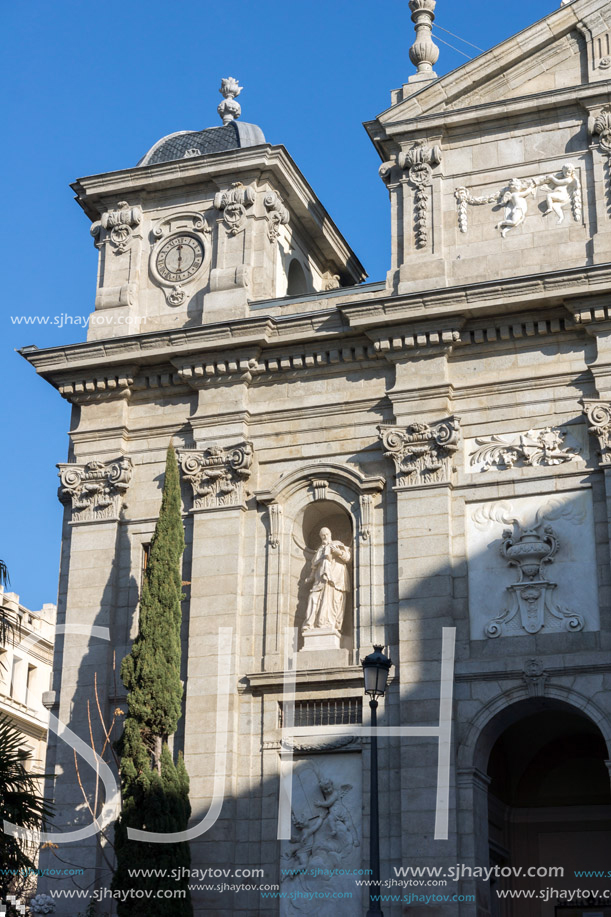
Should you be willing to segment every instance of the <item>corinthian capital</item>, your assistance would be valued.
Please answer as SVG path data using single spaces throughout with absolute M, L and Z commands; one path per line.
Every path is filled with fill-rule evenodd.
M 381 425 L 377 428 L 385 450 L 385 457 L 392 459 L 395 465 L 397 487 L 414 487 L 451 482 L 452 458 L 457 449 L 460 435 L 459 418 L 453 416 L 444 420 L 430 424 L 426 423 L 412 423 L 404 430 L 388 425 Z
M 124 456 L 117 459 L 103 461 L 93 460 L 84 464 L 72 463 L 58 464 L 60 483 L 58 494 L 60 501 L 71 506 L 73 522 L 91 522 L 118 519 L 122 507 L 123 497 L 128 488 L 132 473 L 132 461 Z
M 195 510 L 210 509 L 242 505 L 244 501 L 244 482 L 250 477 L 253 458 L 253 448 L 251 442 L 244 442 L 235 446 L 226 448 L 213 444 L 203 450 L 181 450 L 177 455 L 184 477 L 191 485 L 193 489 Z
M 601 464 L 606 465 L 611 465 L 611 402 L 599 400 L 583 399 L 581 402 L 589 424 L 589 432 L 595 436 L 598 442 L 598 449 L 601 459 Z

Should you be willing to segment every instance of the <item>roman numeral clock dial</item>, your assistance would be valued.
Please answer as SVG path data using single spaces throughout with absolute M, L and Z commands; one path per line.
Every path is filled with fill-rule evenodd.
M 162 245 L 157 254 L 155 264 L 159 276 L 168 283 L 181 283 L 193 277 L 199 271 L 204 259 L 204 249 L 202 243 L 194 236 L 187 234 L 178 234 L 169 239 Z

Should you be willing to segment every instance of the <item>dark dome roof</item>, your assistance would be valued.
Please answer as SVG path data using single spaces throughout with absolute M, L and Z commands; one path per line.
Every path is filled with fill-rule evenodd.
M 221 126 L 208 128 L 199 132 L 181 131 L 166 136 L 158 141 L 136 165 L 141 166 L 150 165 L 200 155 L 205 155 L 262 144 L 266 142 L 265 137 L 261 129 L 256 125 L 238 121 L 232 121 Z

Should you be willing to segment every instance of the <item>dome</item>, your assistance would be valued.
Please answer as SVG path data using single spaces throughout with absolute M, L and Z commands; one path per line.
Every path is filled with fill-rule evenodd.
M 157 141 L 139 162 L 138 166 L 154 165 L 158 163 L 186 158 L 192 156 L 207 155 L 219 152 L 264 144 L 266 140 L 261 128 L 253 124 L 235 121 L 229 123 L 195 132 L 189 131 L 181 131 L 170 134 Z
M 205 155 L 264 144 L 266 140 L 262 130 L 256 125 L 237 121 L 241 114 L 241 107 L 235 99 L 243 90 L 232 76 L 222 80 L 220 90 L 223 100 L 218 107 L 217 111 L 223 122 L 222 126 L 208 128 L 198 132 L 181 131 L 167 135 L 157 142 L 136 165 L 144 166 L 196 156 Z

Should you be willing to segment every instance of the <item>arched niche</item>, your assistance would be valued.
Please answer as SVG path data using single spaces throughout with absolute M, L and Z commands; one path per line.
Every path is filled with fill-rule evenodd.
M 309 289 L 308 283 L 304 269 L 300 262 L 297 258 L 293 258 L 290 263 L 287 274 L 287 295 L 298 295 L 307 293 Z
M 354 665 L 361 644 L 385 643 L 383 598 L 375 583 L 376 571 L 383 568 L 383 520 L 379 496 L 385 484 L 384 477 L 365 475 L 352 465 L 335 462 L 315 462 L 295 468 L 281 476 L 272 488 L 255 492 L 255 496 L 263 509 L 261 520 L 266 536 L 264 615 L 264 667 L 282 667 L 286 629 L 302 627 L 308 595 L 306 580 L 313 551 L 318 547 L 318 534 L 323 524 L 330 529 L 334 538 L 351 548 L 351 594 L 342 625 L 342 646 Z
M 291 542 L 291 595 L 295 611 L 295 625 L 300 633 L 298 649 L 303 647 L 303 638 L 301 633 L 305 620 L 311 586 L 309 579 L 312 573 L 312 560 L 321 544 L 320 531 L 324 528 L 329 528 L 333 541 L 340 542 L 349 549 L 351 559 L 347 565 L 347 579 L 350 587 L 346 592 L 345 606 L 341 630 L 341 647 L 345 649 L 354 649 L 354 622 L 353 618 L 355 587 L 354 570 L 355 543 L 353 518 L 345 507 L 331 499 L 324 499 L 305 505 L 299 510 L 294 521 Z

